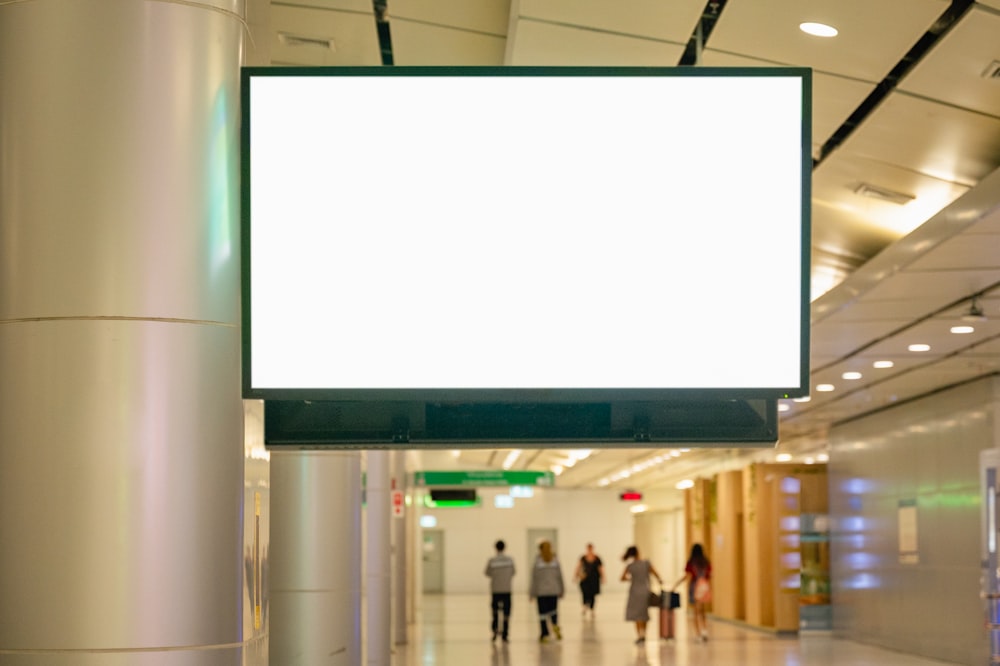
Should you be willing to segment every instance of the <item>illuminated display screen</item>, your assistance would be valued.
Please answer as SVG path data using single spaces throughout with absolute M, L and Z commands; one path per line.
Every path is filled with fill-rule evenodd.
M 690 392 L 771 399 L 808 393 L 809 122 L 810 72 L 804 69 L 622 68 L 385 68 L 245 68 L 243 74 L 243 217 L 244 397 L 268 399 L 589 402 L 621 398 L 643 400 Z

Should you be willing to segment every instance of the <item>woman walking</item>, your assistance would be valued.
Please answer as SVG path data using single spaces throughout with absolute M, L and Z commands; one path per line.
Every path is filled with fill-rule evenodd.
M 685 567 L 685 575 L 675 583 L 673 589 L 688 579 L 688 601 L 693 610 L 695 633 L 696 638 L 706 643 L 708 638 L 706 612 L 705 607 L 711 600 L 711 561 L 705 556 L 702 544 L 694 544 Z
M 655 577 L 662 586 L 662 579 L 650 562 L 641 558 L 637 547 L 633 545 L 628 547 L 622 559 L 628 563 L 621 577 L 621 581 L 630 581 L 625 616 L 626 621 L 635 622 L 637 635 L 636 644 L 643 644 L 646 639 L 646 627 L 649 620 L 649 613 L 648 608 L 651 589 L 650 582 L 650 576 Z
M 530 598 L 536 599 L 541 629 L 540 642 L 547 642 L 549 635 L 549 622 L 557 640 L 561 640 L 561 632 L 558 622 L 558 599 L 564 595 L 564 585 L 561 569 L 550 542 L 546 540 L 539 543 L 539 554 L 536 559 L 533 567 L 529 591 Z
M 589 613 L 593 619 L 596 597 L 600 592 L 600 587 L 604 580 L 603 564 L 601 559 L 594 551 L 593 544 L 587 543 L 585 554 L 581 557 L 576 569 L 575 576 L 579 583 L 583 598 L 583 611 L 584 617 Z

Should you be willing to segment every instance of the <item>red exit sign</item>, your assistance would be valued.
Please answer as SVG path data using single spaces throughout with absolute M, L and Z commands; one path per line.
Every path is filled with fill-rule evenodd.
M 624 501 L 639 501 L 642 499 L 642 495 L 640 492 L 632 491 L 625 491 L 620 494 L 620 499 Z

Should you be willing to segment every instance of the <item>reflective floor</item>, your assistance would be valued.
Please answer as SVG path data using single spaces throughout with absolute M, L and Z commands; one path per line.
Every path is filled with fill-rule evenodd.
M 594 619 L 583 617 L 576 596 L 570 594 L 560 605 L 559 621 L 563 636 L 562 641 L 540 644 L 538 638 L 540 632 L 533 606 L 525 595 L 515 595 L 509 643 L 491 642 L 489 595 L 422 596 L 416 622 L 410 627 L 408 644 L 393 647 L 392 666 L 653 666 L 665 665 L 686 666 L 800 666 L 940 666 L 946 662 L 929 660 L 835 639 L 824 633 L 809 634 L 794 638 L 786 638 L 720 621 L 710 621 L 710 636 L 707 642 L 695 642 L 683 609 L 677 615 L 677 639 L 669 642 L 657 640 L 657 614 L 652 610 L 648 641 L 636 646 L 634 624 L 624 622 L 625 595 L 608 594 L 599 596 Z

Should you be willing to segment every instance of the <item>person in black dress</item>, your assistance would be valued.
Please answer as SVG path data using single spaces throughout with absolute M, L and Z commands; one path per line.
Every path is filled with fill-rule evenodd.
M 584 617 L 588 614 L 593 618 L 596 597 L 600 592 L 601 585 L 604 581 L 604 574 L 602 560 L 594 551 L 593 544 L 587 543 L 585 554 L 581 556 L 574 576 L 579 583 L 583 598 L 583 611 Z

